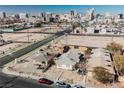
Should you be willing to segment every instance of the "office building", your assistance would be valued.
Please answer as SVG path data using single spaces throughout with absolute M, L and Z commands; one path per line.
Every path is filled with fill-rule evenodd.
M 121 19 L 123 19 L 123 14 L 118 14 L 118 18 Z
M 70 10 L 70 15 L 73 16 L 75 15 L 75 11 L 73 9 L 71 12 Z
M 29 18 L 29 14 L 25 13 L 20 13 L 19 15 L 20 19 L 24 19 Z
M 6 18 L 6 13 L 4 12 L 0 12 L 0 18 Z
M 95 12 L 94 8 L 91 8 L 87 10 L 88 15 L 87 13 L 87 15 L 88 19 L 93 20 L 94 18 L 94 10 Z

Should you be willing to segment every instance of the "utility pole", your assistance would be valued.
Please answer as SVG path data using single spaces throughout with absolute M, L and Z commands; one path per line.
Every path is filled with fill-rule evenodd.
M 65 33 L 65 45 L 67 45 L 67 40 L 68 42 L 67 35 L 69 34 Z
M 29 29 L 27 29 L 27 36 L 28 44 L 30 40 Z
M 3 40 L 2 29 L 0 27 L 0 42 L 1 42 L 5 41 Z
M 113 43 L 113 38 L 114 38 L 112 34 L 112 41 Z M 112 31 L 113 33 L 113 30 Z
M 29 28 L 27 28 L 27 34 L 28 44 L 30 40 L 29 29 Z M 29 18 L 26 22 L 26 24 L 27 26 L 29 22 Z

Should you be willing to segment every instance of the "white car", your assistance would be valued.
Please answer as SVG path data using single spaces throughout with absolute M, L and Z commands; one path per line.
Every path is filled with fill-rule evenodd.
M 61 81 L 59 81 L 55 83 L 56 86 L 60 88 L 70 88 L 71 86 L 71 85 Z

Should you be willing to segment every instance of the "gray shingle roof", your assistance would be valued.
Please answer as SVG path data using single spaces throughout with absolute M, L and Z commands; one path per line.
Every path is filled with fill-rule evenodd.
M 42 52 L 42 53 L 37 54 L 31 58 L 37 62 L 42 62 L 43 61 L 47 62 L 49 60 L 47 55 L 46 52 Z
M 80 54 L 79 55 L 80 51 L 77 49 L 70 49 L 68 52 L 63 54 L 56 60 L 57 64 L 61 64 L 72 65 L 77 64 L 75 63 L 79 62 L 79 58 Z

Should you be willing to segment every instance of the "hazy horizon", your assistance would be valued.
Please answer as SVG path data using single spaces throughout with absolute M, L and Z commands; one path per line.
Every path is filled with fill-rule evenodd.
M 124 5 L 0 5 L 0 11 L 7 12 L 7 13 L 12 14 L 24 12 L 34 14 L 42 12 L 46 12 L 59 13 L 57 14 L 64 13 L 68 13 L 72 10 L 76 10 L 78 13 L 82 13 L 83 14 L 87 12 L 87 9 L 92 8 L 96 9 L 95 10 L 95 13 L 103 13 L 101 14 L 108 12 L 116 14 L 119 13 L 124 13 Z

